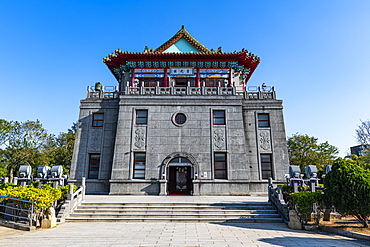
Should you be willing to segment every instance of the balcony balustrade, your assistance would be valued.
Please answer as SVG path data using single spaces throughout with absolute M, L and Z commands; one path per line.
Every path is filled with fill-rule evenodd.
M 104 86 L 99 90 L 95 90 L 95 87 L 89 86 L 87 90 L 87 99 L 113 99 L 118 98 L 121 96 L 128 96 L 138 95 L 142 96 L 147 95 L 170 95 L 174 96 L 179 95 L 194 96 L 198 95 L 209 96 L 213 95 L 218 96 L 238 95 L 243 97 L 243 99 L 252 100 L 267 100 L 276 99 L 276 93 L 273 87 L 266 86 L 258 87 L 253 86 L 249 87 L 244 92 L 241 87 L 195 87 L 185 86 L 187 87 L 178 87 L 174 86 L 168 87 L 132 87 L 128 86 L 124 87 L 122 91 L 118 91 L 118 87 L 108 86 Z

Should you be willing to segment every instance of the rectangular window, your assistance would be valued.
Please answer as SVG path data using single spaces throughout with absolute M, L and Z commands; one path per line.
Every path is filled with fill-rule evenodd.
M 134 153 L 134 171 L 133 178 L 136 179 L 145 179 L 145 173 L 146 157 L 146 153 Z
M 89 161 L 88 178 L 91 179 L 98 179 L 100 163 L 100 154 L 89 154 Z
M 92 118 L 92 127 L 102 127 L 103 125 L 104 118 L 104 114 L 102 113 L 93 113 Z
M 267 179 L 271 177 L 272 178 L 273 178 L 272 167 L 272 155 L 270 154 L 262 154 L 260 155 L 261 163 L 262 179 Z
M 227 166 L 226 157 L 226 153 L 214 153 L 214 178 L 217 179 L 227 179 Z
M 223 110 L 214 110 L 213 113 L 213 124 L 216 125 L 225 125 L 225 111 Z
M 262 127 L 262 128 L 266 127 L 270 127 L 269 114 L 263 113 L 259 114 L 258 115 L 258 127 Z
M 147 110 L 136 110 L 136 124 L 141 125 L 145 125 L 147 124 L 147 120 L 148 112 Z

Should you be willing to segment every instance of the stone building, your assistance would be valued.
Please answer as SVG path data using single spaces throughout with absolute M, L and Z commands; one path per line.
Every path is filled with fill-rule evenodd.
M 88 87 L 86 99 L 81 100 L 78 128 L 70 176 L 70 182 L 80 183 L 82 177 L 86 177 L 87 194 L 151 194 L 156 195 L 179 194 L 206 195 L 247 195 L 267 190 L 267 180 L 270 176 L 275 182 L 284 182 L 284 175 L 288 170 L 288 157 L 281 99 L 277 100 L 274 88 L 264 85 L 260 87 L 247 87 L 247 82 L 260 62 L 259 58 L 243 49 L 239 52 L 224 53 L 221 47 L 216 50 L 210 50 L 197 41 L 182 27 L 173 37 L 156 49 L 145 48 L 144 52 L 126 52 L 119 50 L 105 58 L 104 62 L 118 81 L 118 86 L 109 87 L 98 84 L 93 87 Z

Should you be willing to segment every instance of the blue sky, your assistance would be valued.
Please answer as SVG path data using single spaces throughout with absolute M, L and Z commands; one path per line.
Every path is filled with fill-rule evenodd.
M 370 119 L 369 109 L 370 99 L 370 0 L 342 0 L 278 1 L 274 0 L 206 1 L 169 1 L 91 0 L 87 1 L 23 0 L 0 0 L 0 118 L 22 121 L 39 119 L 50 133 L 64 132 L 78 119 L 79 101 L 85 97 L 86 87 L 100 81 L 105 85 L 116 85 L 116 81 L 101 59 L 117 49 L 140 52 L 147 46 L 156 48 L 173 36 L 183 26 L 199 41 L 208 48 L 216 49 L 221 45 L 226 53 L 245 48 L 261 58 L 261 62 L 248 84 L 257 85 L 264 83 L 275 87 L 278 98 L 283 100 L 287 136 L 298 132 L 319 138 L 320 143 L 326 141 L 340 148 L 340 155 L 344 157 L 350 146 L 356 145 L 355 130 L 360 121 Z

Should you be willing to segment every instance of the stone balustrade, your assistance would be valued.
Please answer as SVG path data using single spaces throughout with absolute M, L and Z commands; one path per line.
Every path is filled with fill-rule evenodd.
M 219 95 L 223 96 L 232 95 L 239 95 L 248 100 L 267 100 L 276 99 L 276 93 L 273 87 L 264 88 L 256 87 L 248 87 L 248 91 L 243 91 L 241 87 L 197 87 L 192 87 L 188 86 L 184 87 L 178 87 L 174 86 L 168 87 L 130 87 L 128 86 L 124 87 L 123 91 L 119 91 L 117 87 L 104 87 L 100 90 L 95 90 L 94 87 L 88 86 L 86 99 L 112 99 L 127 95 L 131 96 L 134 95 L 141 95 L 139 96 L 148 95 L 173 95 L 171 96 L 182 95 L 192 96 L 199 95 L 204 95 L 208 96 L 213 95 Z

